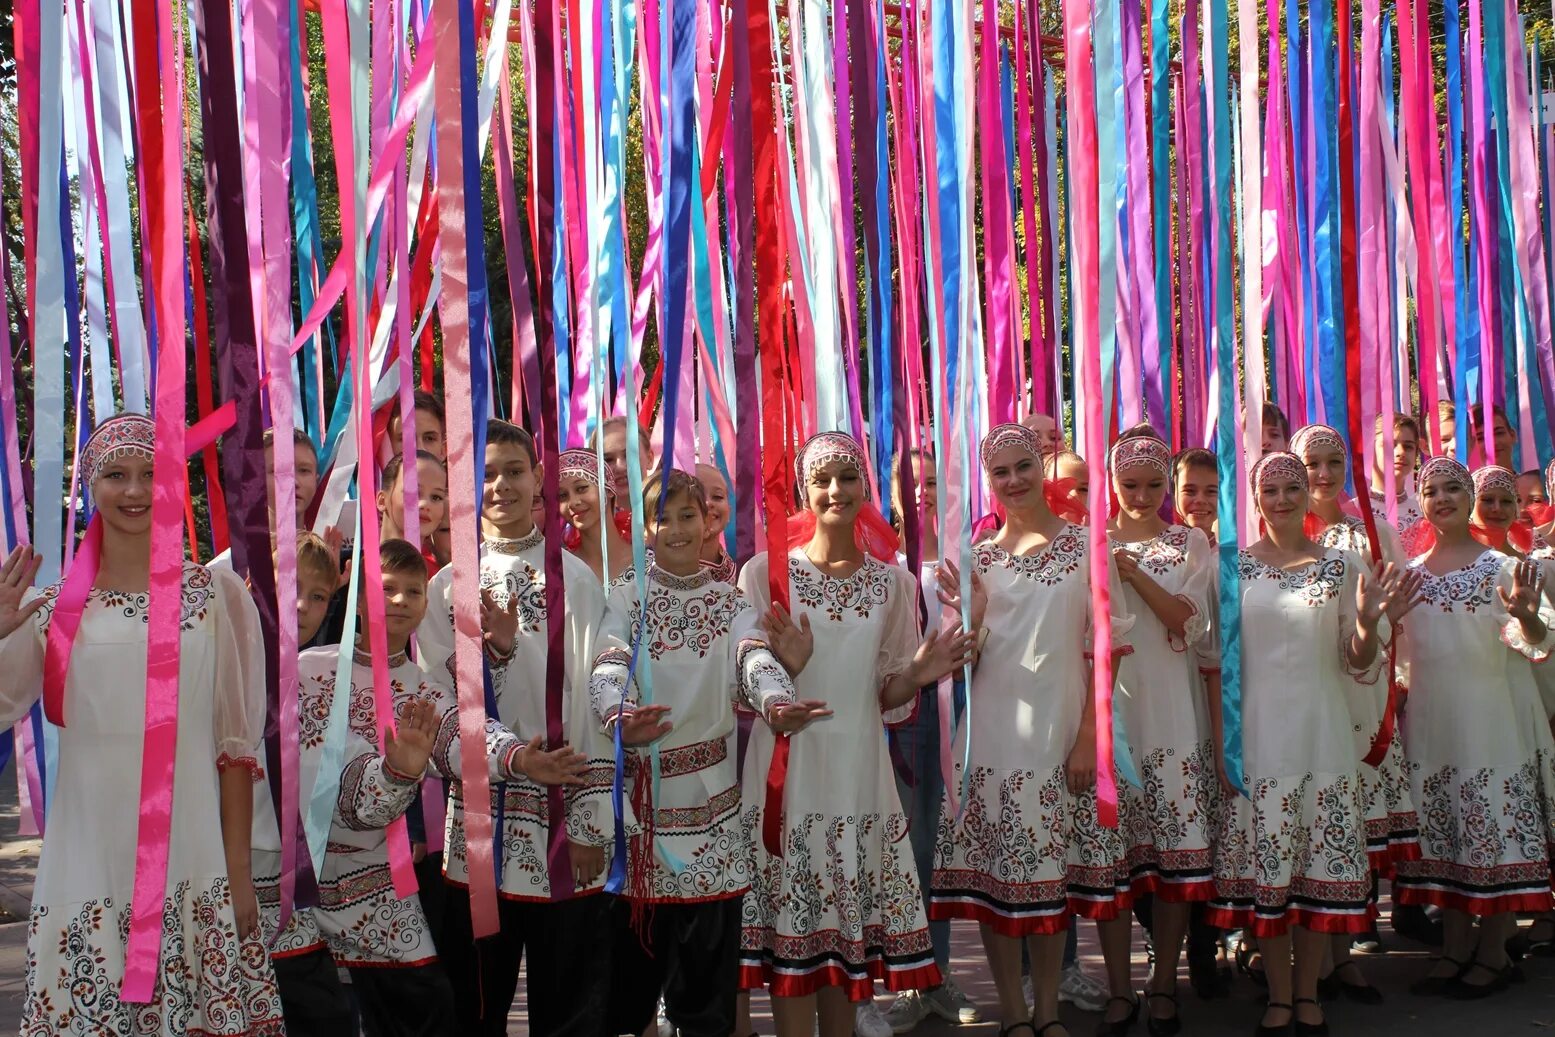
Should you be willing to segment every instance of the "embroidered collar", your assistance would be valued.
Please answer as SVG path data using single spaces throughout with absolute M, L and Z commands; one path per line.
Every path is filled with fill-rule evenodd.
M 697 572 L 688 576 L 681 576 L 669 572 L 650 560 L 649 565 L 650 578 L 655 583 L 666 588 L 674 590 L 691 591 L 701 589 L 714 581 L 711 569 L 704 564 Z
M 409 661 L 407 652 L 392 653 L 388 658 L 388 667 L 392 670 L 404 665 Z M 353 651 L 354 662 L 365 667 L 371 667 L 373 662 L 371 654 L 358 648 Z
M 520 538 L 510 539 L 487 537 L 484 541 L 484 546 L 493 553 L 508 555 L 516 555 L 542 544 L 544 539 L 543 529 L 537 524 L 532 529 L 530 533 Z

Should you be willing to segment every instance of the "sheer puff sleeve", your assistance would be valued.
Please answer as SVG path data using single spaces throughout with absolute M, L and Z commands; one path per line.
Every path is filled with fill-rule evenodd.
M 894 678 L 910 667 L 922 639 L 917 604 L 917 586 L 913 576 L 902 566 L 886 565 L 891 578 L 889 593 L 885 606 L 885 620 L 878 649 L 875 674 L 877 689 L 883 689 Z M 911 721 L 916 713 L 919 697 L 915 695 L 909 702 L 897 708 L 883 711 L 884 722 L 889 726 L 898 726 Z
M 1169 637 L 1173 650 L 1183 652 L 1199 644 L 1210 631 L 1210 596 L 1215 592 L 1217 562 L 1216 553 L 1201 530 L 1189 528 L 1185 550 L 1185 571 L 1182 586 L 1176 596 L 1193 610 L 1185 625 L 1184 634 L 1180 640 L 1174 636 Z
M 259 757 L 266 713 L 266 675 L 263 637 L 258 613 L 246 584 L 230 570 L 209 570 L 217 606 L 215 613 L 214 738 L 219 770 L 235 766 L 247 769 L 256 781 L 264 777 Z
M 1110 624 L 1113 658 L 1133 654 L 1133 647 L 1127 636 L 1132 630 L 1135 622 L 1125 595 L 1114 557 L 1109 550 L 1107 557 L 1110 598 Z M 1093 599 L 1088 591 L 1085 604 L 1087 618 L 1085 651 L 1088 658 L 1093 655 L 1095 618 L 1092 608 Z M 1090 537 L 1088 529 L 1085 536 L 1085 551 L 1080 562 L 1090 573 Z
M 1349 646 L 1356 630 L 1357 613 L 1357 594 L 1362 574 L 1371 579 L 1371 565 L 1354 552 L 1340 551 L 1344 566 L 1344 577 L 1339 596 L 1339 652 L 1342 666 L 1354 681 L 1362 685 L 1376 685 L 1389 663 L 1388 647 L 1392 639 L 1392 626 L 1386 614 L 1378 618 L 1377 635 L 1380 645 L 1372 662 L 1367 667 L 1357 668 L 1350 664 Z
M 0 640 L 0 688 L 0 729 L 6 729 L 26 715 L 41 696 L 47 626 L 52 607 L 52 602 L 22 622 L 11 634 Z M 56 586 L 47 590 L 29 589 L 23 594 L 22 607 L 28 607 L 40 597 L 52 595 L 58 591 Z

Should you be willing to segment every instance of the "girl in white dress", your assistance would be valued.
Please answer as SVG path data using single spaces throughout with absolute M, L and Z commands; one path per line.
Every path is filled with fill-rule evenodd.
M 769 641 L 782 659 L 794 657 L 783 647 L 796 631 L 814 643 L 807 663 L 793 676 L 800 723 L 816 712 L 815 721 L 793 735 L 780 735 L 764 723 L 753 730 L 743 774 L 743 828 L 754 847 L 754 864 L 743 916 L 741 986 L 768 986 L 779 1037 L 810 1037 L 819 1015 L 821 1037 L 848 1037 L 854 1026 L 854 1002 L 870 998 L 874 979 L 894 991 L 938 984 L 918 881 L 881 720 L 907 720 L 920 689 L 969 663 L 973 638 L 954 629 L 919 640 L 916 588 L 912 574 L 890 562 L 894 537 L 869 498 L 864 450 L 844 433 L 823 433 L 806 442 L 797 464 L 809 538 L 786 554 L 792 618 L 769 598 L 769 554 L 757 554 L 742 568 L 740 589 L 765 618 Z M 788 756 L 779 809 L 767 797 L 770 763 L 780 751 Z M 771 826 L 780 855 L 768 848 L 764 822 Z
M 1311 491 L 1306 530 L 1319 546 L 1352 552 L 1364 561 L 1372 561 L 1372 549 L 1364 521 L 1341 510 L 1348 469 L 1346 446 L 1338 431 L 1327 425 L 1313 423 L 1298 430 L 1290 443 L 1292 451 L 1304 461 Z M 1397 861 L 1418 857 L 1417 819 L 1408 790 L 1400 730 L 1395 722 L 1386 752 L 1375 766 L 1360 767 L 1368 852 L 1375 878 L 1391 878 Z M 1374 1004 L 1383 1000 L 1380 991 L 1369 982 L 1351 955 L 1353 940 L 1349 934 L 1335 934 L 1329 943 L 1334 965 L 1323 982 L 1338 984 L 1338 989 L 1353 1000 Z M 1356 699 L 1352 728 L 1358 754 L 1365 760 L 1379 733 L 1390 691 L 1390 681 L 1378 680 L 1373 697 Z M 1396 528 L 1388 525 L 1385 514 L 1376 512 L 1375 525 L 1382 563 L 1402 566 L 1405 561 Z M 1380 943 L 1374 927 L 1360 938 Z
M 1404 734 L 1412 791 L 1421 816 L 1421 860 L 1400 864 L 1396 895 L 1402 903 L 1435 904 L 1444 909 L 1444 952 L 1418 988 L 1471 1000 L 1503 989 L 1508 981 L 1505 944 L 1515 924 L 1515 913 L 1547 911 L 1552 907 L 1551 847 L 1555 842 L 1555 749 L 1533 677 L 1532 664 L 1544 665 L 1555 639 L 1549 627 L 1555 614 L 1542 600 L 1544 575 L 1537 562 L 1509 558 L 1475 541 L 1469 531 L 1473 484 L 1465 467 L 1450 458 L 1432 458 L 1422 471 L 1422 500 L 1436 537 L 1433 549 L 1410 564 L 1425 575 L 1425 602 L 1404 630 L 1400 646 L 1410 692 Z
M 1474 539 L 1507 555 L 1518 558 L 1532 557 L 1549 546 L 1545 538 L 1521 519 L 1521 508 L 1516 476 L 1510 470 L 1494 465 L 1486 465 L 1473 472 L 1474 508 L 1471 532 Z
M 586 562 L 597 579 L 608 587 L 632 564 L 632 545 L 617 525 L 615 507 L 618 489 L 608 472 L 602 479 L 595 451 L 587 449 L 569 449 L 558 454 L 558 504 L 566 527 L 564 541 L 571 552 Z
M 1177 969 L 1193 905 L 1209 900 L 1213 894 L 1212 841 L 1218 819 L 1218 784 L 1211 724 L 1194 648 L 1209 633 L 1210 599 L 1216 585 L 1216 557 L 1203 531 L 1168 523 L 1160 516 L 1172 463 L 1170 449 L 1147 428 L 1125 432 L 1111 452 L 1110 471 L 1119 511 L 1111 526 L 1111 541 L 1127 607 L 1135 622 L 1129 641 L 1134 652 L 1120 661 L 1115 711 L 1124 727 L 1141 787 L 1127 786 L 1128 861 L 1134 894 L 1154 894 L 1149 917 L 1156 959 L 1148 993 L 1152 1032 L 1175 1033 L 1179 1027 L 1175 1002 Z
M 1294 454 L 1279 452 L 1266 455 L 1252 468 L 1253 499 L 1267 532 L 1240 555 L 1242 756 L 1248 796 L 1231 805 L 1217 852 L 1215 922 L 1226 927 L 1250 926 L 1260 942 L 1270 998 L 1259 1033 L 1284 1033 L 1295 1023 L 1300 1032 L 1327 1032 L 1316 994 L 1328 934 L 1365 932 L 1372 918 L 1370 869 L 1366 849 L 1361 762 L 1352 734 L 1355 713 L 1384 672 L 1385 612 L 1395 622 L 1412 603 L 1397 569 L 1370 570 L 1355 553 L 1314 544 L 1304 530 L 1309 494 L 1306 467 Z
M 1097 821 L 1094 699 L 1090 692 L 1091 582 L 1089 576 L 1089 532 L 1054 515 L 1044 493 L 1041 456 L 1034 432 L 1019 425 L 1001 423 L 986 435 L 979 453 L 991 488 L 1008 515 L 1002 530 L 974 548 L 971 618 L 981 641 L 968 707 L 956 726 L 953 779 L 966 798 L 959 815 L 948 797 L 941 813 L 931 896 L 932 916 L 977 920 L 999 996 L 1003 1033 L 1028 1028 L 1039 1037 L 1066 1032 L 1057 1018 L 1061 959 L 1072 912 L 1098 919 L 1113 996 L 1104 1025 L 1128 1027 L 1139 1011 L 1129 981 L 1129 887 L 1121 830 L 1102 828 Z M 1114 570 L 1114 655 L 1121 655 L 1132 620 Z M 939 572 L 939 600 L 959 610 L 960 574 L 948 560 Z M 1021 986 L 1021 940 L 1029 947 L 1035 1008 L 1029 1016 Z
M 51 802 L 28 931 L 28 961 L 21 1033 L 27 1037 L 110 1033 L 135 1037 L 278 1034 L 284 1031 L 273 972 L 257 931 L 258 909 L 250 873 L 252 784 L 261 774 L 257 760 L 265 713 L 265 675 L 258 615 L 246 586 L 235 574 L 186 563 L 183 568 L 177 729 L 158 978 L 148 1004 L 120 1000 L 136 868 L 144 736 L 153 481 L 153 423 L 141 415 L 121 415 L 99 425 L 80 457 L 101 527 L 101 559 L 68 656 L 55 795 Z M 0 572 L 0 728 L 20 720 L 43 693 L 46 647 L 63 585 L 29 588 L 42 558 L 19 546 Z

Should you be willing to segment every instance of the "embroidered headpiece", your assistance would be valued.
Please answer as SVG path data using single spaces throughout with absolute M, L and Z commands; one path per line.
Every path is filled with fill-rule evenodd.
M 984 437 L 980 446 L 980 459 L 984 468 L 989 467 L 992 457 L 1001 450 L 1008 447 L 1015 447 L 1025 451 L 1040 460 L 1042 456 L 1036 436 L 1034 431 L 1022 425 L 1013 423 L 1002 423 L 991 428 Z
M 1500 490 L 1510 495 L 1514 500 L 1518 498 L 1515 475 L 1507 469 L 1496 465 L 1486 465 L 1473 472 L 1473 481 L 1476 499 L 1491 490 Z
M 1305 464 L 1295 454 L 1285 451 L 1274 451 L 1263 456 L 1254 466 L 1250 475 L 1250 481 L 1255 494 L 1260 493 L 1263 484 L 1270 479 L 1279 478 L 1295 479 L 1306 490 L 1309 486 Z
M 1444 475 L 1457 480 L 1467 486 L 1473 486 L 1473 479 L 1465 466 L 1449 455 L 1440 455 L 1429 458 L 1420 469 L 1419 478 L 1419 486 L 1423 489 L 1432 477 Z
M 821 432 L 808 439 L 799 452 L 796 464 L 796 472 L 801 491 L 816 471 L 834 462 L 843 462 L 856 468 L 861 475 L 867 473 L 867 464 L 863 448 L 850 436 L 841 432 Z M 865 484 L 866 501 L 870 498 L 867 478 Z
M 102 470 L 110 461 L 127 456 L 139 456 L 149 459 L 154 457 L 154 423 L 150 418 L 139 414 L 121 414 L 113 417 L 99 425 L 82 449 L 81 464 L 88 487 L 98 478 Z
M 610 495 L 616 496 L 620 493 L 615 475 L 609 468 L 605 469 L 602 478 L 597 455 L 594 450 L 573 448 L 562 452 L 558 457 L 558 478 L 582 478 Z
M 1555 494 L 1555 460 L 1552 460 L 1545 473 L 1546 495 Z
M 1342 457 L 1346 456 L 1346 444 L 1337 430 L 1325 424 L 1310 424 L 1297 430 L 1290 441 L 1290 452 L 1305 460 L 1309 450 L 1315 447 L 1330 447 L 1338 451 Z
M 1110 471 L 1114 477 L 1126 468 L 1143 465 L 1156 469 L 1162 476 L 1169 476 L 1171 465 L 1170 448 L 1162 441 L 1152 436 L 1136 436 L 1121 440 L 1113 446 L 1110 459 Z

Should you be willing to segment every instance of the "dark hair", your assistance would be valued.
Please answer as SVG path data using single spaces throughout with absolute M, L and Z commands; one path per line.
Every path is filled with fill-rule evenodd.
M 431 391 L 417 389 L 413 395 L 413 411 L 425 412 L 435 416 L 441 425 L 446 428 L 446 422 L 444 406 L 440 397 Z M 391 433 L 396 429 L 401 419 L 399 408 L 397 402 L 388 425 Z
M 316 465 L 318 460 L 317 451 L 311 438 L 305 431 L 293 426 L 293 437 L 294 449 L 298 447 L 305 448 L 309 454 L 313 457 Z M 272 450 L 274 445 L 274 428 L 264 430 L 262 437 L 263 449 Z
M 1263 403 L 1261 420 L 1263 425 L 1275 425 L 1280 429 L 1282 436 L 1288 440 L 1290 435 L 1290 428 L 1288 418 L 1280 407 L 1274 401 L 1267 400 Z
M 533 437 L 528 431 L 508 421 L 493 418 L 488 421 L 486 433 L 487 446 L 499 445 L 520 446 L 527 452 L 532 465 L 537 465 L 539 460 Z
M 425 559 L 420 550 L 405 540 L 397 538 L 391 538 L 383 541 L 379 546 L 381 572 L 418 576 L 423 580 L 427 579 L 427 568 Z
M 656 522 L 661 501 L 665 503 L 682 493 L 688 495 L 705 518 L 707 511 L 706 490 L 700 481 L 692 474 L 678 468 L 670 470 L 667 476 L 659 469 L 650 475 L 643 489 L 644 519 Z
M 1537 480 L 1542 488 L 1544 477 L 1543 473 L 1537 469 L 1523 471 L 1517 475 L 1517 478 L 1528 478 Z
M 1183 450 L 1176 455 L 1173 461 L 1173 473 L 1179 473 L 1183 470 L 1198 467 L 1209 468 L 1218 471 L 1218 460 L 1215 454 L 1205 448 L 1194 447 Z
M 1119 442 L 1131 439 L 1142 438 L 1152 438 L 1160 440 L 1161 436 L 1149 422 L 1145 420 L 1121 432 L 1118 438 Z
M 382 487 L 387 488 L 393 486 L 401 476 L 403 465 L 403 455 L 395 455 L 384 466 L 382 472 Z M 417 461 L 429 461 L 446 470 L 446 464 L 434 454 L 424 450 L 416 450 Z
M 1471 429 L 1477 433 L 1483 431 L 1483 404 L 1477 403 L 1470 406 L 1470 419 Z M 1511 430 L 1512 428 L 1507 411 L 1501 405 L 1492 405 L 1492 417 L 1501 420 Z

